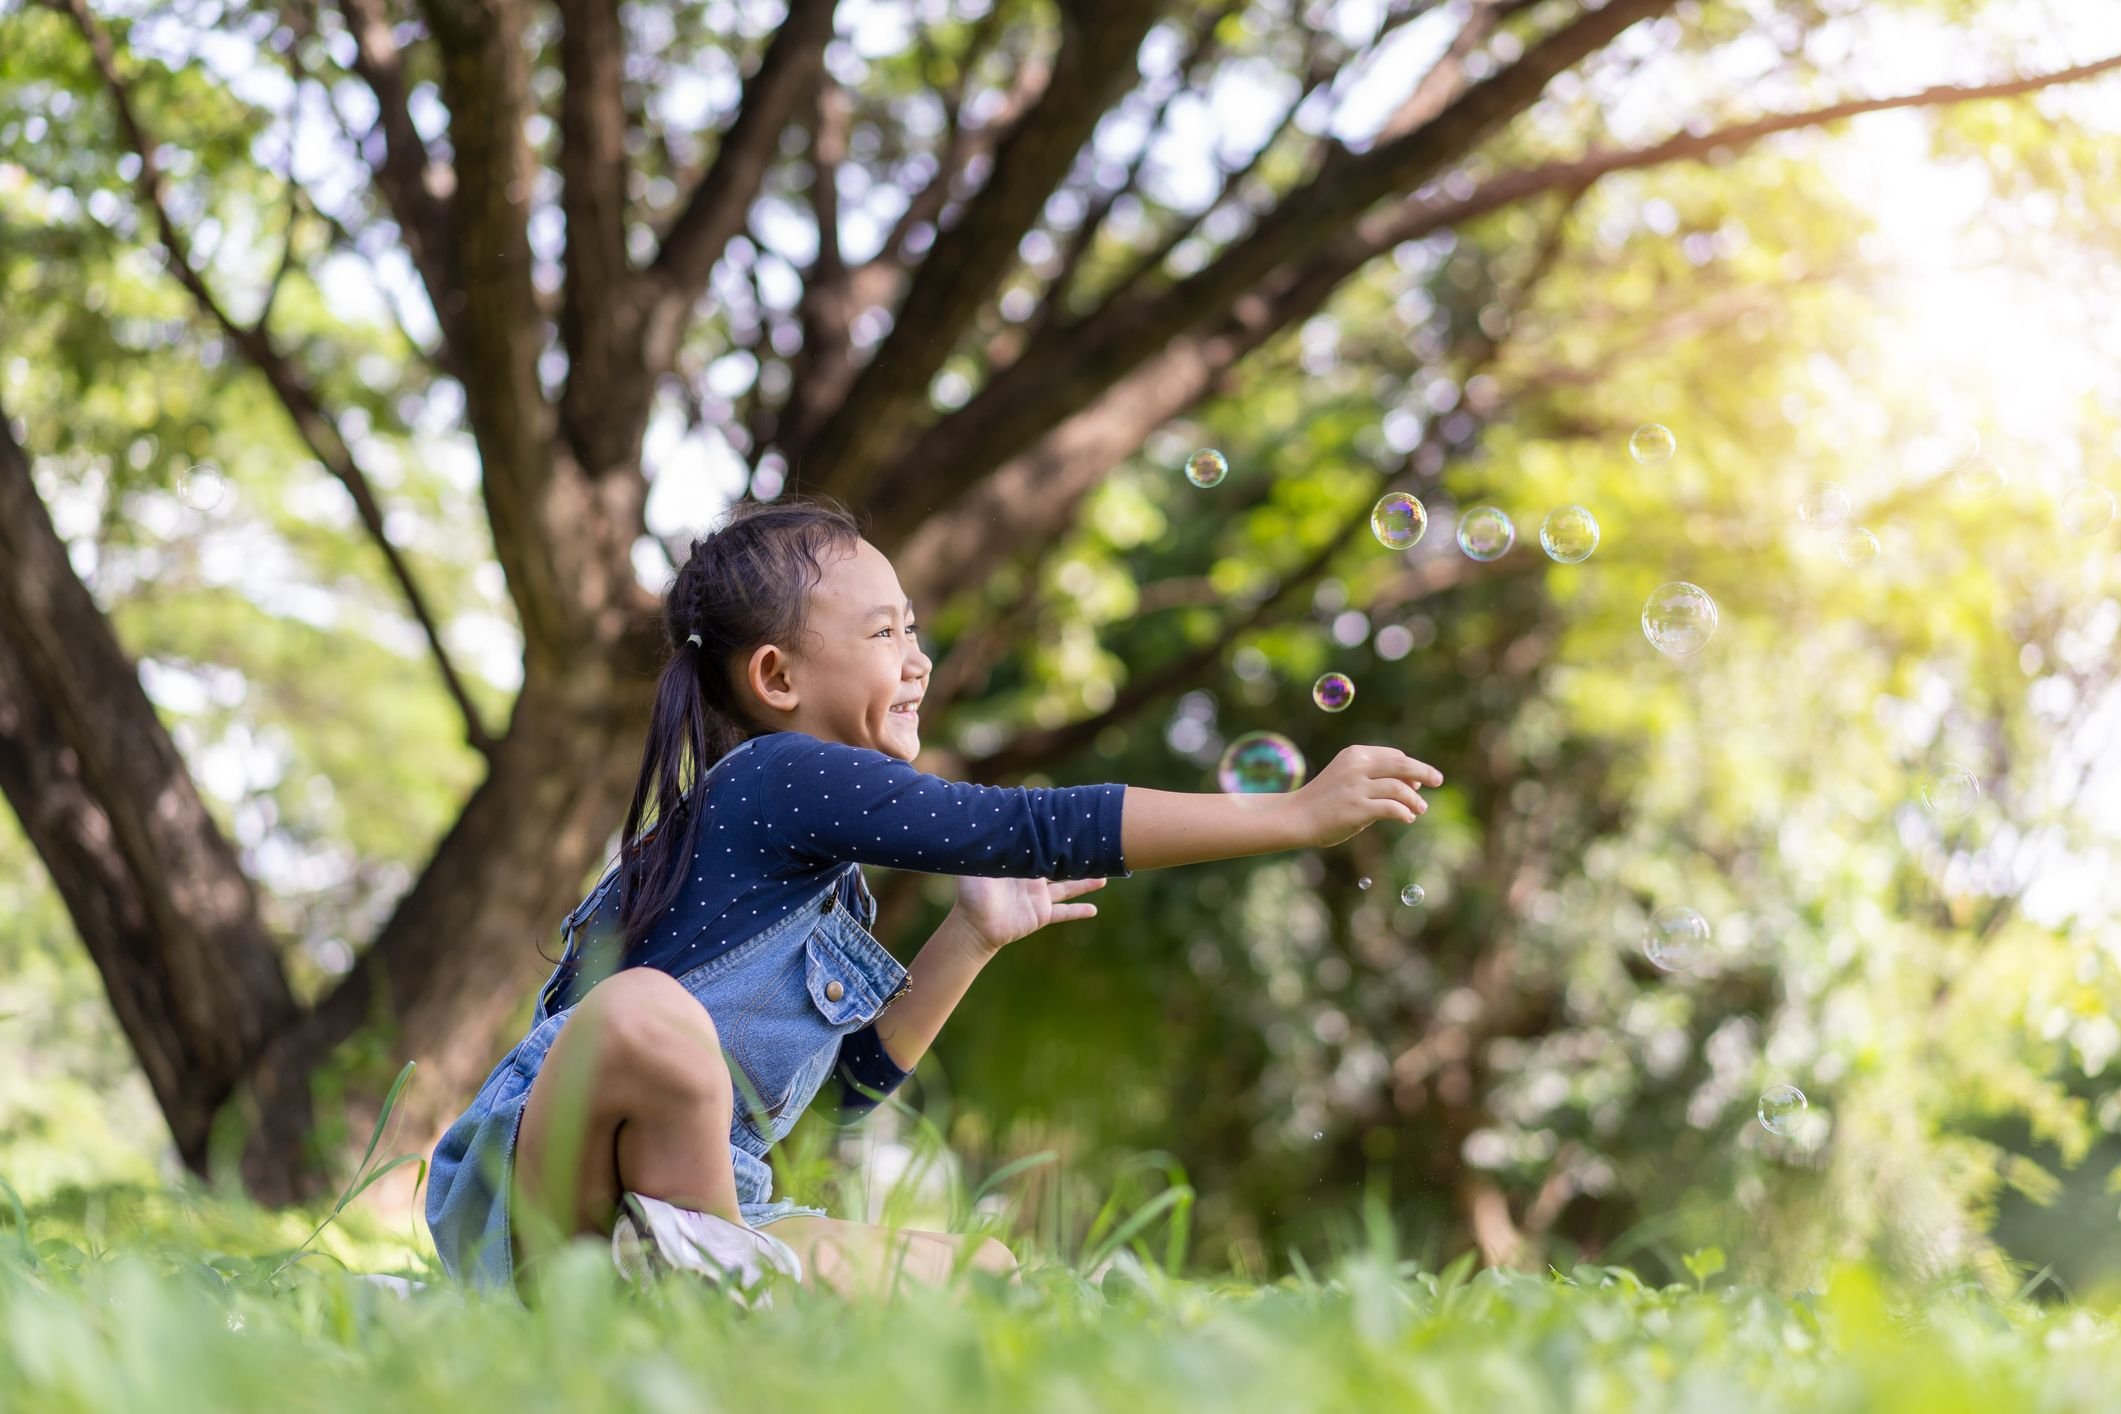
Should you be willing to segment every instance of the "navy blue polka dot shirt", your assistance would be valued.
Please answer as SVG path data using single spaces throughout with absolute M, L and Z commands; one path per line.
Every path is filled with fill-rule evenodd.
M 1065 879 L 1127 875 L 1121 847 L 1125 786 L 1117 784 L 1054 788 L 984 786 L 943 780 L 890 755 L 790 731 L 752 737 L 714 765 L 707 778 L 687 885 L 626 963 L 682 975 L 746 940 L 813 898 L 852 863 L 942 874 Z M 904 1076 L 886 1058 L 871 1026 L 844 1039 L 843 1056 L 867 1061 L 854 1067 L 865 1086 L 887 1092 Z M 578 937 L 615 936 L 619 893 L 613 888 L 579 926 Z M 561 1005 L 577 1000 L 569 977 Z

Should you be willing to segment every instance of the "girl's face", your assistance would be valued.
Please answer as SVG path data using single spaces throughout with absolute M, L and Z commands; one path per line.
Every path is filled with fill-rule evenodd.
M 803 641 L 793 648 L 764 644 L 741 662 L 741 676 L 760 718 L 779 729 L 804 732 L 820 739 L 869 748 L 910 762 L 920 751 L 918 703 L 925 692 L 932 664 L 917 643 L 912 608 L 887 557 L 864 539 L 847 552 L 827 559 L 811 595 Z

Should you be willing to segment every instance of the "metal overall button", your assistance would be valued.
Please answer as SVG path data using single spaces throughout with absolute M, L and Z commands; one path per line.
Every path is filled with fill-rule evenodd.
M 844 994 L 844 988 L 837 979 L 828 981 L 824 990 L 828 1000 L 834 1002 L 841 1000 Z

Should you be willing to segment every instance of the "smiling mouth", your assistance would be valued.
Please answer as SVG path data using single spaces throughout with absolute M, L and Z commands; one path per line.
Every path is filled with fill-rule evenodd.
M 890 714 L 904 718 L 918 719 L 918 704 L 902 704 L 892 706 L 889 710 Z

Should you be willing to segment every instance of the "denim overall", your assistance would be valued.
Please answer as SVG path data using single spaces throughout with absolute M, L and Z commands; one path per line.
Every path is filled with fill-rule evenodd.
M 835 1068 L 842 1037 L 868 1024 L 908 987 L 906 970 L 866 931 L 877 909 L 857 866 L 849 865 L 861 917 L 840 904 L 844 872 L 820 893 L 764 930 L 676 978 L 709 1012 L 730 1065 L 737 1100 L 729 1136 L 742 1217 L 754 1227 L 797 1213 L 822 1215 L 822 1210 L 773 1199 L 768 1150 L 786 1135 Z M 482 1288 L 512 1290 L 515 1276 L 509 1224 L 514 1151 L 532 1081 L 575 1006 L 552 1011 L 580 949 L 577 933 L 617 881 L 615 868 L 562 926 L 568 950 L 541 992 L 529 1033 L 491 1072 L 466 1112 L 449 1128 L 433 1155 L 426 1212 L 439 1257 L 452 1276 Z

